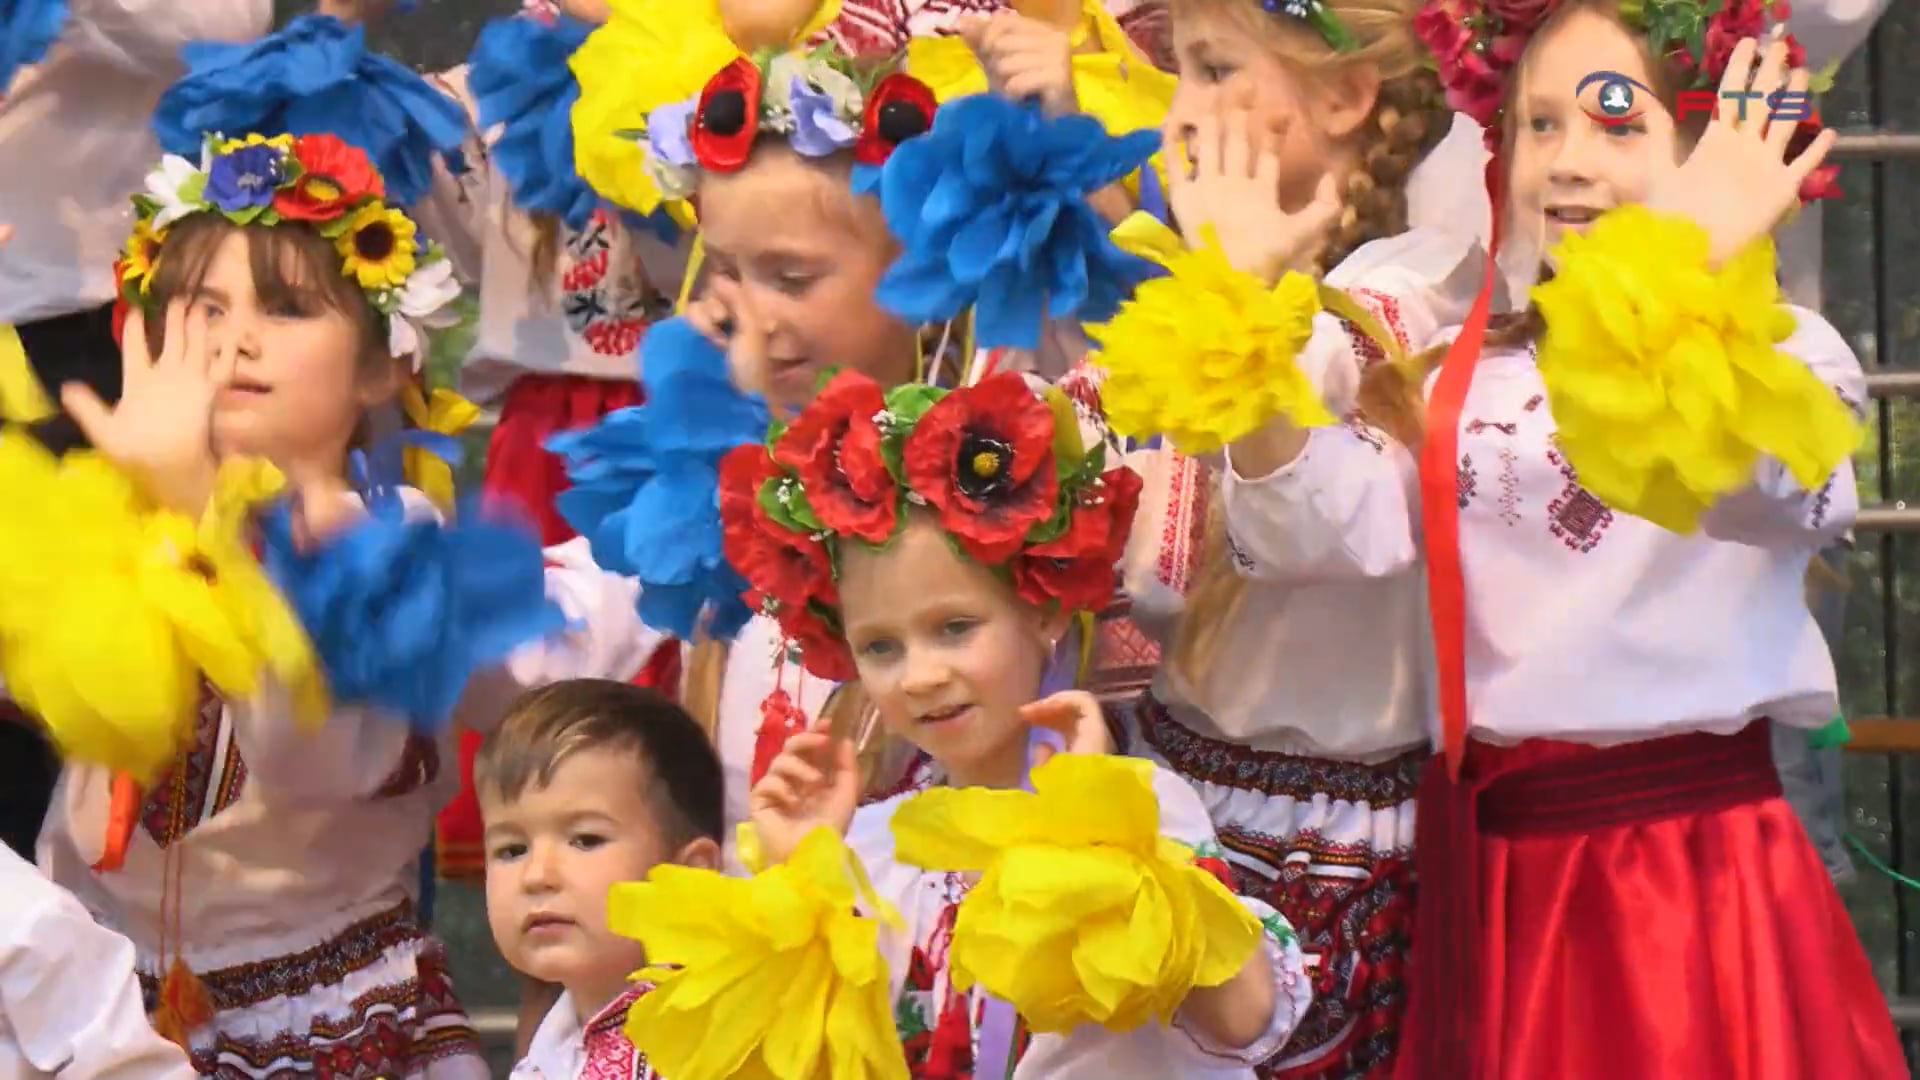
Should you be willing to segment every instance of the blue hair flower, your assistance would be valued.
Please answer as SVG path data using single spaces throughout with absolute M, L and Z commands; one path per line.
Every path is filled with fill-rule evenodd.
M 853 127 L 837 115 L 833 97 L 827 93 L 812 89 L 800 75 L 794 75 L 789 94 L 794 127 L 788 141 L 796 152 L 809 157 L 825 157 L 855 144 L 859 136 Z
M 514 648 L 564 630 L 564 616 L 546 597 L 544 558 L 537 538 L 521 527 L 466 514 L 459 525 L 444 525 L 430 518 L 409 518 L 398 498 L 371 501 L 369 517 L 306 552 L 294 546 L 291 507 L 283 505 L 262 521 L 262 563 L 298 615 L 314 646 L 335 701 L 376 707 L 404 716 L 416 731 L 434 733 L 444 729 L 474 673 L 504 660 Z
M 197 161 L 206 134 L 333 134 L 365 151 L 381 173 L 393 202 L 404 206 L 419 201 L 431 187 L 433 157 L 443 157 L 455 171 L 462 167 L 459 150 L 470 128 L 463 106 L 402 64 L 366 50 L 364 27 L 317 15 L 297 18 L 278 32 L 248 45 L 198 41 L 182 50 L 190 72 L 161 95 L 152 128 L 165 151 Z
M 571 112 L 581 90 L 568 65 L 568 58 L 584 43 L 593 27 L 564 15 L 550 23 L 526 15 L 493 20 L 483 29 L 469 61 L 468 84 L 477 104 L 480 126 L 485 131 L 504 124 L 504 130 L 492 148 L 491 159 L 511 188 L 515 205 L 525 210 L 555 214 L 571 228 L 583 228 L 602 201 L 575 171 Z
M 39 62 L 57 39 L 67 20 L 70 7 L 65 0 L 0 0 L 0 93 L 9 85 L 18 69 Z
M 589 542 L 595 561 L 603 568 L 640 579 L 639 613 L 646 625 L 690 639 L 700 627 L 702 611 L 710 611 L 704 628 L 712 637 L 731 637 L 752 615 L 741 597 L 748 584 L 727 562 L 722 551 L 718 493 L 720 460 L 731 448 L 764 439 L 770 418 L 762 400 L 742 394 L 732 385 L 725 355 L 681 317 L 650 326 L 640 346 L 648 400 L 638 406 L 617 410 L 589 429 L 552 437 L 547 448 L 564 457 L 572 487 L 555 498 L 558 511 Z
M 239 148 L 215 157 L 208 171 L 205 192 L 207 198 L 226 214 L 237 215 L 249 210 L 260 210 L 270 205 L 284 177 L 282 152 L 271 146 L 256 144 Z
M 1044 316 L 1094 322 L 1109 320 L 1135 285 L 1154 271 L 1150 263 L 1121 251 L 1110 239 L 1108 226 L 1087 203 L 1087 195 L 1137 170 L 1159 146 L 1158 132 L 1141 131 L 1118 137 L 1108 135 L 1098 120 L 1087 116 L 1045 117 L 1035 104 L 980 93 L 942 104 L 930 132 L 899 144 L 881 168 L 861 170 L 855 177 L 856 190 L 877 190 L 888 225 L 903 249 L 880 283 L 876 295 L 881 304 L 909 323 L 942 322 L 974 306 L 978 342 L 984 346 L 1036 347 Z

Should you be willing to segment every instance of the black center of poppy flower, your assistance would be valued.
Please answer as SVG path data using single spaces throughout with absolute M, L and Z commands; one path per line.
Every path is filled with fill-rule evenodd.
M 742 90 L 726 89 L 715 92 L 708 99 L 701 118 L 702 125 L 713 134 L 724 137 L 733 136 L 742 130 L 746 123 L 746 99 Z
M 983 500 L 1003 492 L 1008 488 L 1013 456 L 1012 446 L 1002 441 L 985 436 L 969 434 L 962 439 L 955 464 L 955 485 L 964 495 L 976 500 Z
M 912 102 L 896 99 L 882 105 L 877 116 L 877 126 L 880 137 L 888 143 L 898 143 L 919 135 L 928 130 L 929 122 L 924 110 Z
M 386 222 L 380 222 L 362 229 L 355 235 L 354 244 L 357 255 L 366 260 L 376 262 L 382 261 L 391 256 L 396 247 L 397 239 L 391 227 Z

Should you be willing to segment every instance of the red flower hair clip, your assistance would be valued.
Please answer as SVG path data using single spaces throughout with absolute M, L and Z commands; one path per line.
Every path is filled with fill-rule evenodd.
M 689 140 L 700 166 L 711 171 L 735 171 L 745 164 L 758 133 L 763 79 L 759 65 L 743 55 L 716 73 L 701 92 L 691 122 Z
M 838 546 L 852 541 L 879 548 L 897 536 L 914 507 L 931 515 L 967 555 L 1001 572 L 1023 600 L 1074 611 L 1102 608 L 1113 594 L 1114 576 L 1138 504 L 1141 481 L 1127 469 L 1104 470 L 1104 448 L 1082 451 L 1071 404 L 1051 388 L 1037 395 L 1022 375 L 1006 371 L 952 392 L 916 384 L 885 391 L 865 375 L 847 371 L 836 374 L 791 425 L 771 431 L 767 444 L 737 447 L 721 462 L 720 498 L 725 556 L 749 583 L 748 603 L 778 620 L 810 672 L 839 682 L 853 677 L 853 659 L 844 642 L 835 577 Z
M 883 165 L 898 144 L 931 129 L 937 104 L 934 93 L 926 84 L 904 73 L 895 73 L 881 80 L 874 88 L 866 103 L 861 130 L 855 149 L 856 161 L 868 165 Z

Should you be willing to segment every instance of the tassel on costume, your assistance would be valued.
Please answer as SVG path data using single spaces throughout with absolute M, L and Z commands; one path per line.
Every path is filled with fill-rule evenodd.
M 153 1027 L 161 1036 L 190 1054 L 190 1036 L 193 1031 L 213 1019 L 214 1009 L 204 985 L 180 958 L 176 957 L 161 983 L 158 1006 L 152 1018 Z
M 132 774 L 122 771 L 115 771 L 112 780 L 110 804 L 101 858 L 91 868 L 97 873 L 113 872 L 122 868 L 133 831 L 137 822 L 143 795 L 142 788 Z

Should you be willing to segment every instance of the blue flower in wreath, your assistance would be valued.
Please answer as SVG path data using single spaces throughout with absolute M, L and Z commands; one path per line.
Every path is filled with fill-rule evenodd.
M 1159 133 L 1149 130 L 1113 137 L 1091 116 L 1048 117 L 1034 104 L 981 93 L 941 105 L 929 133 L 902 142 L 880 168 L 859 170 L 855 190 L 877 191 L 888 225 L 903 248 L 875 293 L 881 304 L 910 324 L 944 321 L 973 306 L 980 345 L 1032 348 L 1038 345 L 1044 317 L 1091 322 L 1108 320 L 1137 283 L 1154 273 L 1152 265 L 1119 249 L 1109 238 L 1109 227 L 1087 203 L 1087 196 L 1139 169 L 1159 146 Z
M 277 148 L 263 144 L 255 144 L 238 148 L 215 157 L 209 169 L 205 192 L 207 198 L 226 214 L 235 215 L 269 206 L 277 189 L 285 180 L 283 154 Z

